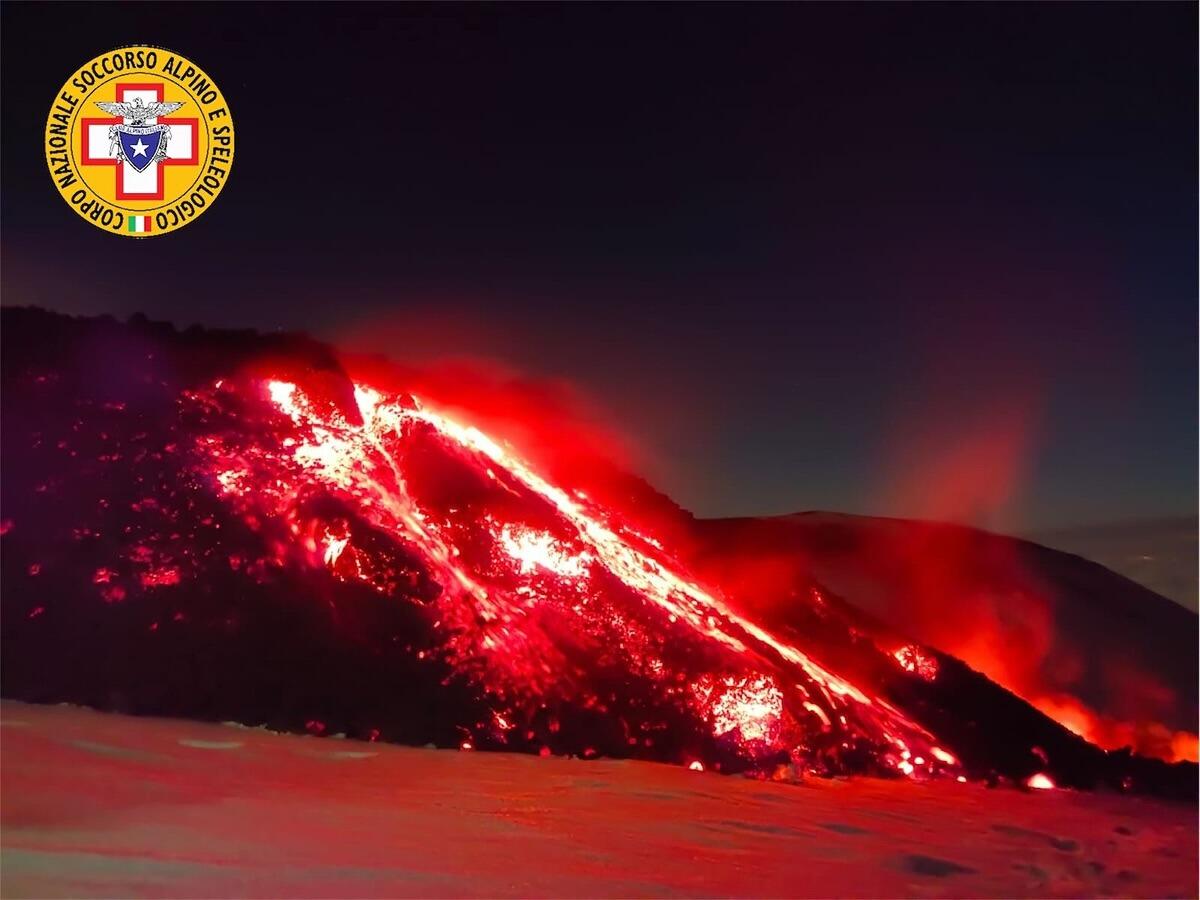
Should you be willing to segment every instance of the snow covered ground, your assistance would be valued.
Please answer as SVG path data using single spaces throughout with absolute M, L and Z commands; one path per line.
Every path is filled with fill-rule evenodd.
M 276 734 L 231 726 L 117 716 L 69 707 L 43 707 L 5 701 L 0 711 L 2 812 L 0 890 L 4 897 L 665 896 L 1197 896 L 1197 809 L 1134 797 L 1054 791 L 1027 793 L 951 782 L 926 785 L 865 779 L 778 784 L 638 762 L 566 759 L 422 749 Z

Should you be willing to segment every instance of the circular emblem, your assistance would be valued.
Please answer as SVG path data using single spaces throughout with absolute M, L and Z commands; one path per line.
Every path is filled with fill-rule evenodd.
M 234 123 L 227 104 L 213 79 L 185 56 L 159 47 L 129 46 L 106 52 L 84 64 L 72 74 L 52 103 L 45 132 L 47 167 L 60 194 L 76 213 L 103 230 L 131 237 L 150 237 L 179 229 L 210 209 L 228 179 L 234 156 Z

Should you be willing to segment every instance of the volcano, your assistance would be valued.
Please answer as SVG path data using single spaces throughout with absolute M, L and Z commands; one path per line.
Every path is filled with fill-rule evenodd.
M 796 536 L 785 526 L 700 523 L 634 477 L 581 472 L 533 444 L 513 445 L 460 405 L 417 390 L 401 369 L 348 357 L 305 337 L 175 328 L 145 320 L 80 319 L 9 307 L 3 320 L 3 692 L 6 697 L 43 703 L 67 701 L 119 712 L 187 717 L 411 744 L 582 757 L 637 758 L 780 779 L 841 774 L 1128 790 L 1191 797 L 1197 789 L 1197 767 L 1100 747 L 1032 705 L 1027 684 L 1002 685 L 978 670 L 980 659 L 926 625 L 928 600 L 880 565 L 877 552 L 844 544 L 822 562 L 769 578 L 746 578 L 762 551 L 777 551 Z M 857 571 L 875 582 L 856 602 Z M 533 423 L 532 434 L 549 436 L 554 423 Z

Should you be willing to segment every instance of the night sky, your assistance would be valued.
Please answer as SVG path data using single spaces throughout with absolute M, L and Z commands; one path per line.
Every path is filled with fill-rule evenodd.
M 958 519 L 1021 532 L 1195 512 L 1197 499 L 1197 14 L 1195 5 L 394 5 L 8 5 L 3 7 L 2 301 L 81 313 L 146 314 L 184 324 L 298 330 L 407 361 L 459 356 L 490 359 L 532 376 L 567 380 L 596 401 L 606 421 L 638 441 L 640 471 L 698 514 L 780 513 L 811 508 Z M 232 177 L 216 205 L 187 229 L 149 241 L 115 238 L 81 221 L 58 196 L 46 171 L 41 135 L 52 98 L 75 67 L 102 51 L 137 42 L 183 52 L 215 78 L 230 103 L 239 135 Z

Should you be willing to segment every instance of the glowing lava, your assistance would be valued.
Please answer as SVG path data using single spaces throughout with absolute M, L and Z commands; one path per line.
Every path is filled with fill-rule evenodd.
M 912 751 L 930 772 L 954 769 L 954 756 L 933 747 L 930 735 L 880 698 L 834 673 L 799 647 L 738 614 L 720 592 L 702 586 L 636 525 L 578 492 L 554 485 L 511 449 L 477 429 L 403 395 L 390 395 L 358 383 L 351 412 L 311 395 L 293 381 L 224 380 L 210 390 L 189 394 L 185 400 L 228 425 L 196 439 L 202 475 L 254 531 L 284 523 L 272 558 L 256 564 L 285 566 L 298 556 L 336 576 L 365 583 L 384 596 L 409 599 L 423 572 L 437 585 L 421 597 L 442 643 L 436 655 L 480 685 L 495 702 L 491 722 L 464 724 L 463 748 L 515 740 L 550 708 L 565 702 L 601 714 L 618 706 L 630 748 L 682 740 L 669 722 L 686 720 L 707 731 L 714 746 L 753 761 L 783 754 L 835 766 L 840 754 L 857 750 L 880 760 L 881 769 L 913 775 Z M 449 480 L 470 487 L 446 496 Z
M 558 576 L 572 579 L 584 577 L 592 557 L 587 551 L 573 554 L 550 534 L 505 524 L 498 534 L 499 546 L 516 562 L 522 575 L 528 575 L 540 569 Z
M 914 674 L 927 681 L 932 681 L 936 678 L 938 670 L 937 658 L 928 654 L 916 645 L 907 645 L 894 651 L 893 656 L 904 670 Z
M 739 678 L 729 677 L 719 680 L 705 679 L 694 688 L 702 708 L 707 709 L 713 723 L 714 735 L 721 736 L 735 734 L 743 741 L 771 744 L 777 742 L 783 711 L 783 695 L 772 679 L 765 676 Z
M 1041 772 L 1030 777 L 1026 783 L 1029 788 L 1040 790 L 1050 790 L 1056 787 L 1055 783 L 1046 775 Z

